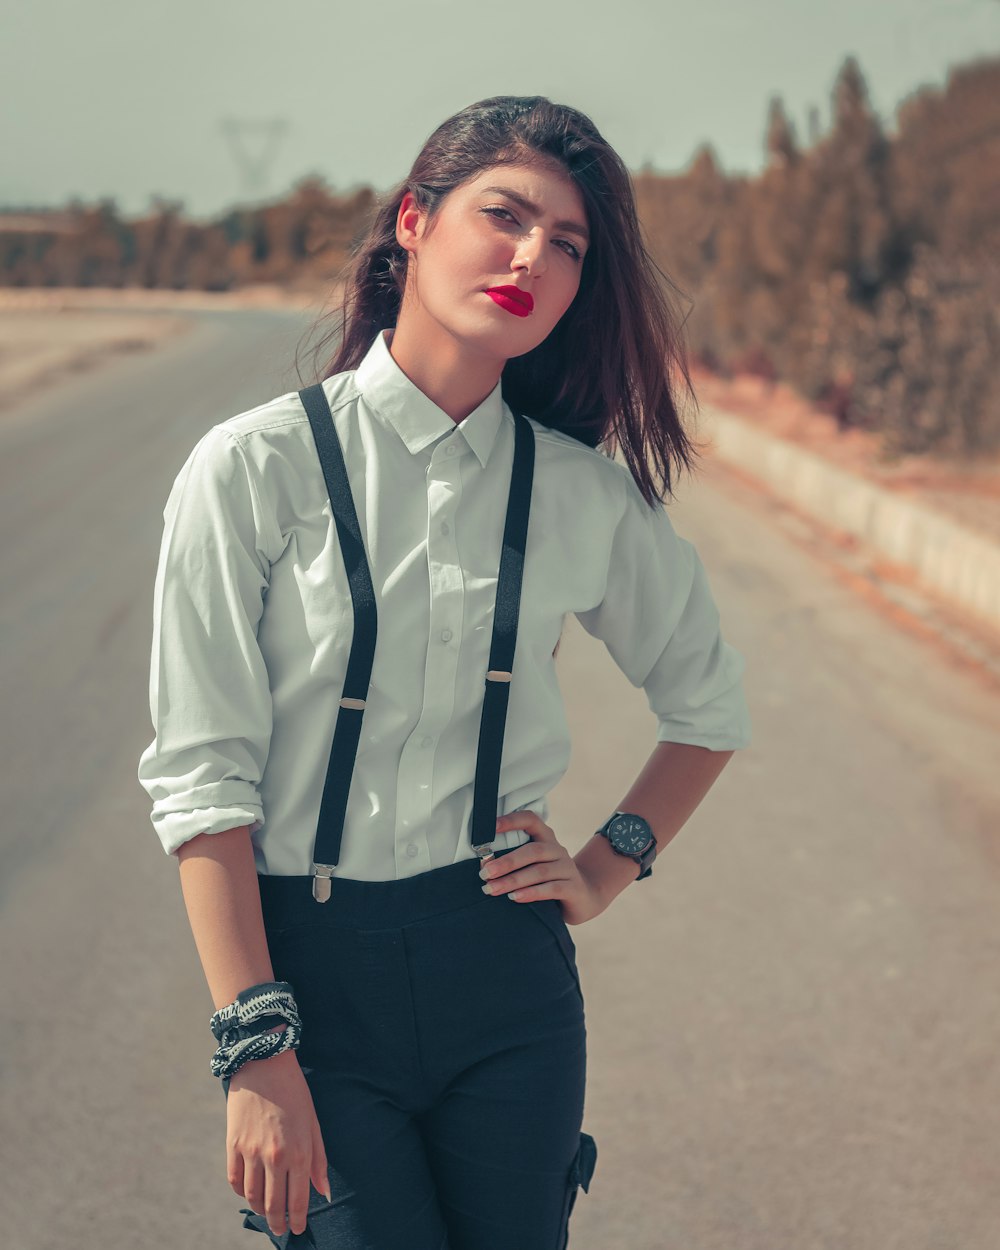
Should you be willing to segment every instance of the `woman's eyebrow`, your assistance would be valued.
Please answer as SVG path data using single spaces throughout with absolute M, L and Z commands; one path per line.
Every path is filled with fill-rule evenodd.
M 511 188 L 500 186 L 481 187 L 482 193 L 496 193 L 503 194 L 524 209 L 537 215 L 541 213 L 540 207 L 526 197 Z M 573 221 L 563 220 L 555 223 L 555 228 L 581 236 L 585 241 L 589 242 L 589 233 L 585 227 Z

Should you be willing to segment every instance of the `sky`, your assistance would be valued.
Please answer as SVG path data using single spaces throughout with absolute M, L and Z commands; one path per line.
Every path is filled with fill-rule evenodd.
M 302 176 L 319 175 L 337 192 L 366 184 L 381 192 L 405 175 L 426 138 L 441 121 L 470 103 L 497 94 L 539 94 L 584 111 L 632 170 L 682 171 L 706 142 L 726 172 L 754 174 L 762 168 L 768 102 L 779 95 L 802 143 L 807 143 L 809 108 L 816 107 L 822 131 L 829 127 L 832 89 L 846 55 L 855 55 L 867 83 L 872 105 L 890 132 L 898 104 L 922 85 L 944 87 L 950 67 L 1000 53 L 1000 0 L 755 0 L 699 0 L 684 5 L 663 0 L 422 0 L 357 0 L 351 5 L 298 0 L 286 7 L 257 0 L 177 0 L 158 6 L 129 0 L 0 0 L 0 207 L 59 206 L 76 196 L 90 204 L 111 196 L 126 217 L 145 213 L 154 195 L 182 202 L 187 216 L 205 220 L 236 204 L 253 204 L 285 194 Z

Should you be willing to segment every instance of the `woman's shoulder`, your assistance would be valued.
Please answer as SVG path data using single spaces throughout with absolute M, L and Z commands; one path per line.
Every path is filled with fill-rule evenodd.
M 584 490 L 590 490 L 589 498 L 593 501 L 595 490 L 606 497 L 615 506 L 625 508 L 628 494 L 638 491 L 631 473 L 627 466 L 613 459 L 600 449 L 591 447 L 570 435 L 542 424 L 534 418 L 526 416 L 535 434 L 536 458 L 548 472 L 564 479 L 579 497 Z
M 308 432 L 309 421 L 297 390 L 291 390 L 218 422 L 215 428 L 229 434 L 242 442 L 249 451 L 254 443 L 272 444 L 279 439 L 283 430 L 293 440 Z M 357 396 L 353 370 L 325 379 L 322 384 L 331 412 Z
M 289 391 L 216 422 L 198 439 L 178 477 L 178 482 L 195 475 L 201 494 L 224 499 L 250 499 L 269 523 L 284 531 L 293 524 L 300 509 L 321 507 L 326 493 L 308 417 L 296 391 Z M 342 407 L 354 393 L 351 376 L 337 375 L 321 383 L 333 412 Z

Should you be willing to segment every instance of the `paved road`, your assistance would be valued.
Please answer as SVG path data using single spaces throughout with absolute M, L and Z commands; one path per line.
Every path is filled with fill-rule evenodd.
M 755 734 L 641 886 L 632 887 L 596 922 L 574 929 L 588 1006 L 590 1076 L 585 1126 L 599 1144 L 592 1192 L 579 1197 L 571 1238 L 574 1250 L 994 1250 L 1000 1241 L 997 1146 L 1000 1097 L 1000 695 L 974 671 L 872 607 L 768 501 L 713 465 L 681 488 L 673 522 L 702 552 L 730 638 L 746 655 Z M 152 581 L 165 492 L 194 441 L 211 423 L 300 384 L 287 363 L 305 323 L 293 313 L 199 314 L 199 328 L 153 353 L 56 386 L 0 423 L 4 733 L 0 876 L 3 1042 L 0 1052 L 0 1190 L 4 1244 L 15 1250 L 156 1250 L 191 1245 L 237 1250 L 251 1242 L 224 1174 L 224 1100 L 208 1070 L 211 1005 L 185 917 L 175 865 L 157 843 L 134 769 L 150 734 L 146 690 Z M 552 824 L 573 849 L 617 803 L 652 749 L 654 723 L 644 700 L 572 618 L 558 659 L 575 745 L 570 772 L 552 796 Z

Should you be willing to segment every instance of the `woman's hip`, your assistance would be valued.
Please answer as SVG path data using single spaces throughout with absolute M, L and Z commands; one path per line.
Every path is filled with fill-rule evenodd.
M 554 1049 L 578 1053 L 585 1038 L 584 1004 L 573 944 L 556 899 L 527 904 L 482 893 L 476 860 L 466 861 L 393 883 L 341 880 L 327 903 L 293 907 L 290 881 L 308 882 L 309 878 L 283 878 L 277 893 L 271 879 L 262 878 L 262 906 L 275 979 L 291 982 L 302 1019 L 301 1061 L 311 1066 L 361 1065 L 370 1073 L 392 1078 L 428 1097 L 464 1065 L 496 1050 L 550 1038 Z

